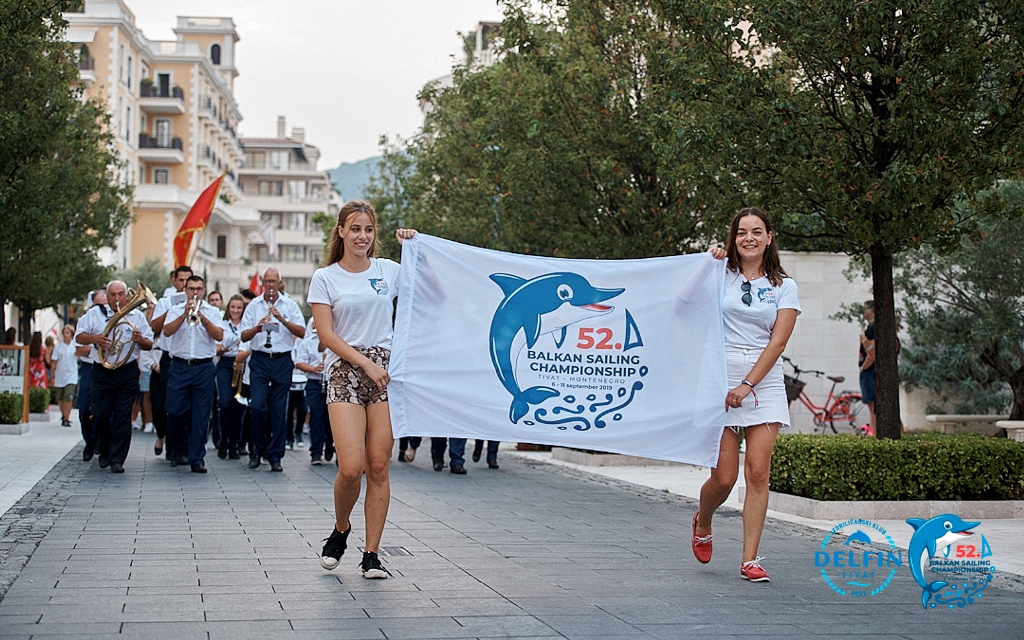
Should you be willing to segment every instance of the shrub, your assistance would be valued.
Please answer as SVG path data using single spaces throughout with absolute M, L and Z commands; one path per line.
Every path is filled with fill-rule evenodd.
M 42 388 L 30 388 L 29 393 L 29 410 L 33 413 L 42 413 L 48 411 L 50 403 L 50 390 Z
M 977 435 L 943 435 L 937 434 L 905 435 L 899 440 L 885 440 L 848 435 L 827 436 L 798 434 L 779 436 L 773 455 L 770 483 L 773 491 L 820 500 L 1003 500 L 1024 498 L 1024 443 Z
M 21 422 L 23 407 L 23 395 L 5 391 L 0 393 L 0 424 L 17 424 Z

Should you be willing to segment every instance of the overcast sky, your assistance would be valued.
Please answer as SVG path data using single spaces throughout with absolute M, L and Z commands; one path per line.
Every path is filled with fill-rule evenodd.
M 305 127 L 307 141 L 321 148 L 320 170 L 379 154 L 378 139 L 382 134 L 411 136 L 422 122 L 416 95 L 426 82 L 449 73 L 455 58 L 462 59 L 462 44 L 457 34 L 474 30 L 478 21 L 500 21 L 502 11 L 495 0 L 126 0 L 136 17 L 136 24 L 150 40 L 172 40 L 177 15 L 233 17 L 239 35 L 235 95 L 243 117 L 239 133 L 245 136 L 275 136 L 277 115 L 286 115 L 289 133 L 293 127 Z

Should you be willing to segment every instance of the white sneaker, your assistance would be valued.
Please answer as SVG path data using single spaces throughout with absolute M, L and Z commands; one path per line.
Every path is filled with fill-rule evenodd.
M 132 426 L 133 430 L 137 431 L 141 429 L 142 428 L 142 424 L 141 420 L 137 420 L 132 422 Z
M 149 422 L 145 424 L 143 429 L 143 433 L 154 433 L 155 431 L 155 427 L 153 423 Z
M 303 441 L 299 441 L 295 443 L 295 447 L 300 450 L 305 448 L 305 444 Z
M 286 449 L 290 451 L 295 449 L 293 443 L 287 443 L 286 445 Z

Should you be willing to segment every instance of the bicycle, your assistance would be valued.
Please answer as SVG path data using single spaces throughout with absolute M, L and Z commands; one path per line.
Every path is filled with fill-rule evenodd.
M 842 376 L 829 376 L 823 371 L 801 369 L 786 356 L 781 359 L 793 369 L 793 375 L 783 374 L 789 404 L 798 399 L 812 414 L 816 433 L 826 433 L 829 428 L 835 434 L 839 433 L 836 427 L 838 422 L 842 429 L 844 423 L 855 435 L 873 435 L 872 425 L 859 422 L 858 415 L 866 408 L 859 393 L 852 391 L 840 391 L 838 396 L 835 392 L 835 387 L 846 379 Z M 812 374 L 818 377 L 824 376 L 833 383 L 827 398 L 822 406 L 814 404 L 804 389 L 807 382 L 800 380 L 800 374 Z

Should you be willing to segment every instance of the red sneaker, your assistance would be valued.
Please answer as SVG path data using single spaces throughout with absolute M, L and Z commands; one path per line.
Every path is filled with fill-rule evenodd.
M 712 543 L 712 533 L 705 536 L 698 536 L 696 533 L 696 525 L 699 512 L 693 516 L 691 534 L 692 532 L 691 543 L 692 550 L 696 559 L 700 562 L 705 564 L 710 562 L 712 555 L 713 548 Z
M 759 562 L 765 558 L 758 556 L 754 560 L 742 563 L 740 571 L 741 578 L 745 579 L 752 582 L 769 582 L 769 577 L 766 571 L 761 566 Z

